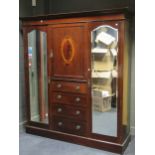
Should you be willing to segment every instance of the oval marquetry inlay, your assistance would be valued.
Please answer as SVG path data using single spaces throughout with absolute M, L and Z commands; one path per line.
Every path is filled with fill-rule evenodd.
M 62 40 L 61 47 L 61 53 L 63 60 L 65 63 L 66 64 L 70 64 L 72 61 L 75 53 L 74 44 L 72 38 L 68 37 L 66 37 Z

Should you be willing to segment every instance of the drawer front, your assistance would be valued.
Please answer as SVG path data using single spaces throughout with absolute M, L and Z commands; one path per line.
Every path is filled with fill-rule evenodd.
M 66 119 L 65 119 L 62 117 L 54 117 L 53 120 L 53 129 L 55 130 L 64 132 L 73 134 L 84 135 L 86 132 L 86 125 L 87 124 L 83 123 L 77 121 L 73 121 Z
M 86 94 L 87 92 L 87 84 L 83 83 L 69 82 L 56 81 L 52 81 L 52 90 L 54 91 L 69 92 L 77 93 Z
M 67 93 L 56 92 L 52 92 L 52 99 L 53 103 L 70 104 L 69 105 L 77 106 L 81 106 L 85 107 L 87 104 L 86 96 L 84 95 L 71 94 Z
M 80 108 L 73 107 L 69 106 L 65 106 L 61 104 L 53 104 L 52 107 L 52 114 L 54 115 L 65 116 L 63 117 L 73 118 L 79 120 L 85 120 L 86 122 L 86 111 L 84 109 Z

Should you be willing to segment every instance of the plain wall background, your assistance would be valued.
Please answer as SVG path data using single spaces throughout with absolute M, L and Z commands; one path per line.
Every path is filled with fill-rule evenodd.
M 129 7 L 131 11 L 134 11 L 134 0 L 82 0 L 37 0 L 37 5 L 38 6 L 34 7 L 31 6 L 32 2 L 31 0 L 19 0 L 19 15 L 20 17 L 31 16 L 42 15 L 55 13 L 70 12 L 88 11 L 95 10 L 101 10 L 115 8 L 125 7 Z M 131 80 L 130 89 L 131 87 L 130 96 L 130 115 L 131 129 L 131 133 L 134 134 L 135 126 L 135 57 L 134 36 L 134 30 L 135 32 L 134 23 L 134 18 L 133 16 L 132 22 L 130 26 L 131 38 L 130 50 L 131 62 Z M 23 124 L 26 120 L 26 108 L 25 104 L 24 85 L 24 64 L 23 47 L 23 43 L 21 29 L 21 22 L 19 28 L 20 33 L 19 40 L 19 64 L 20 62 L 19 69 L 19 118 L 20 126 L 21 128 Z

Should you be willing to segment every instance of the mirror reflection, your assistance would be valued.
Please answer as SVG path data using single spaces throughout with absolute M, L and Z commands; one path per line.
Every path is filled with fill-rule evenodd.
M 44 123 L 48 123 L 48 98 L 47 93 L 48 95 L 47 88 L 48 90 L 47 77 L 47 48 L 46 33 L 38 30 L 34 30 L 29 33 L 28 34 L 28 51 L 29 79 L 29 83 L 30 103 L 30 109 L 31 121 L 39 122 Z
M 91 52 L 91 63 L 92 69 L 91 67 L 92 85 L 92 120 L 92 132 L 94 133 L 111 136 L 117 136 L 117 99 L 118 93 L 117 88 L 118 66 L 117 56 L 118 54 L 118 30 L 112 27 L 108 26 L 104 25 L 106 26 L 102 26 L 98 27 L 91 32 L 91 46 L 92 44 Z

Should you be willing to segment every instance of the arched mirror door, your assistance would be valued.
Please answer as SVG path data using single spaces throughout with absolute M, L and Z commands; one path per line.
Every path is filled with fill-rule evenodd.
M 118 114 L 117 116 L 118 106 L 117 100 L 118 96 L 118 86 L 117 82 L 118 74 L 118 29 L 108 25 L 100 25 L 91 31 L 91 76 L 92 82 L 91 80 L 92 108 L 92 132 L 97 134 L 110 136 L 117 137 L 117 124 L 118 118 L 117 120 Z
M 46 32 L 38 30 L 32 30 L 27 34 L 28 40 L 28 52 L 27 50 L 28 58 L 28 62 L 29 74 L 28 72 L 29 78 L 29 93 L 30 111 L 30 121 L 36 122 L 43 123 L 47 124 L 49 120 L 48 119 L 48 92 L 47 73 L 47 36 Z

